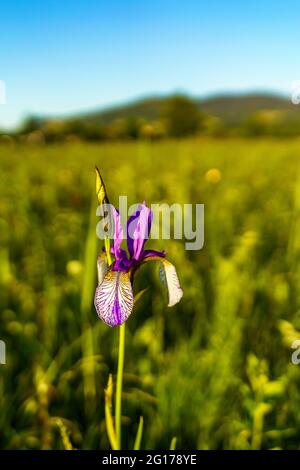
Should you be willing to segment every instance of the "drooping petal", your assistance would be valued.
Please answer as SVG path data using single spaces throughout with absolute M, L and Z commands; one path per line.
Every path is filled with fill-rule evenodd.
M 175 266 L 167 260 L 165 258 L 165 252 L 157 252 L 154 250 L 148 250 L 143 253 L 146 253 L 146 256 L 144 256 L 142 262 L 146 263 L 150 261 L 158 261 L 161 263 L 160 268 L 160 277 L 163 283 L 168 290 L 168 294 L 169 298 L 168 306 L 170 307 L 178 303 L 181 299 L 183 295 L 183 290 L 181 289 Z
M 102 282 L 107 272 L 108 268 L 107 257 L 105 253 L 102 253 L 98 256 L 97 261 L 97 266 L 98 280 L 98 284 L 99 286 Z
M 133 259 L 138 260 L 142 257 L 144 245 L 149 236 L 151 228 L 152 220 L 152 213 L 151 209 L 147 207 L 145 203 L 139 205 L 137 211 L 129 219 L 127 225 L 127 244 L 130 255 Z
M 175 266 L 165 259 L 161 261 L 160 274 L 162 281 L 166 286 L 168 290 L 169 301 L 168 305 L 169 307 L 173 306 L 179 302 L 183 296 L 183 292 L 180 285 Z
M 156 260 L 160 258 L 165 258 L 165 256 L 166 256 L 164 251 L 150 250 L 144 250 L 142 256 L 143 260 Z
M 115 326 L 124 323 L 128 318 L 132 311 L 133 305 L 133 293 L 129 273 L 126 273 L 118 271 L 109 270 L 105 276 L 101 285 L 96 288 L 94 303 L 98 315 L 104 322 L 110 326 Z

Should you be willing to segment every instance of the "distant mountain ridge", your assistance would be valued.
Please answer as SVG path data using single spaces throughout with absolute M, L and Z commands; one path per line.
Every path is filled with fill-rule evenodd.
M 228 124 L 238 124 L 246 120 L 252 114 L 261 110 L 280 110 L 299 113 L 300 108 L 292 104 L 287 98 L 275 94 L 263 93 L 231 94 L 222 94 L 204 98 L 192 98 L 198 105 L 201 111 L 219 118 Z M 164 97 L 147 97 L 124 104 L 107 108 L 102 110 L 85 113 L 72 116 L 72 118 L 84 119 L 90 122 L 102 124 L 109 124 L 117 119 L 130 118 L 143 118 L 147 120 L 159 119 L 164 103 L 173 95 L 169 95 Z
M 74 139 L 97 141 L 108 139 L 123 139 L 181 137 L 189 135 L 201 134 L 218 137 L 227 136 L 259 136 L 264 135 L 285 137 L 290 136 L 300 136 L 300 106 L 294 105 L 288 98 L 275 94 L 263 92 L 223 94 L 199 98 L 181 94 L 173 94 L 162 96 L 151 96 L 138 99 L 130 102 L 101 109 L 75 113 L 65 116 L 30 116 L 14 134 L 16 138 L 24 136 L 34 141 L 56 142 L 66 139 Z
M 240 123 L 246 120 L 252 114 L 262 110 L 275 110 L 293 112 L 299 113 L 300 108 L 294 105 L 291 101 L 284 97 L 278 95 L 265 93 L 251 93 L 247 94 L 227 95 L 221 95 L 209 98 L 205 100 L 199 100 L 199 103 L 203 110 L 208 113 L 216 116 L 228 123 Z

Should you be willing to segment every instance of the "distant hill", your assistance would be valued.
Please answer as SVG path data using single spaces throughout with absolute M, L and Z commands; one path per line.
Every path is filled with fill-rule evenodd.
M 246 120 L 252 114 L 261 110 L 276 110 L 294 112 L 300 113 L 300 107 L 295 106 L 286 98 L 276 95 L 264 93 L 248 93 L 250 94 L 219 95 L 201 99 L 197 98 L 194 99 L 198 105 L 200 110 L 221 119 L 227 124 L 239 124 Z M 138 100 L 130 103 L 108 108 L 106 109 L 78 115 L 77 118 L 84 119 L 94 123 L 105 124 L 109 124 L 117 119 L 128 118 L 143 118 L 147 120 L 154 120 L 160 117 L 162 108 L 169 97 L 151 97 Z
M 291 103 L 292 102 L 283 97 L 271 94 L 261 93 L 252 94 L 227 95 L 217 96 L 202 100 L 199 100 L 199 104 L 205 112 L 220 118 L 229 124 L 239 124 L 245 121 L 252 114 L 262 110 L 273 110 L 293 112 L 300 114 L 300 108 Z
M 79 118 L 83 118 L 91 122 L 95 122 L 103 124 L 109 124 L 117 119 L 130 118 L 143 118 L 147 120 L 151 120 L 158 119 L 160 115 L 162 107 L 167 98 L 149 97 L 150 98 L 145 98 L 131 102 L 131 103 L 110 107 L 106 109 L 87 113 L 77 116 Z
M 16 136 L 27 136 L 31 139 L 45 140 L 51 142 L 68 138 L 77 138 L 85 140 L 92 140 L 138 138 L 161 138 L 175 135 L 179 136 L 181 131 L 187 126 L 187 118 L 191 119 L 193 113 L 197 121 L 189 135 L 200 133 L 215 136 L 228 136 L 233 135 L 250 136 L 269 135 L 285 137 L 290 136 L 300 136 L 300 106 L 293 105 L 289 99 L 279 95 L 263 92 L 259 93 L 217 95 L 203 98 L 185 97 L 175 95 L 146 97 L 127 103 L 83 113 L 77 113 L 67 116 L 32 116 L 28 118 L 22 127 L 16 132 Z M 177 102 L 177 107 L 172 110 L 172 117 L 166 118 L 164 112 L 173 102 Z M 170 131 L 170 119 L 176 120 L 177 130 L 175 134 Z M 181 123 L 178 128 L 178 118 Z

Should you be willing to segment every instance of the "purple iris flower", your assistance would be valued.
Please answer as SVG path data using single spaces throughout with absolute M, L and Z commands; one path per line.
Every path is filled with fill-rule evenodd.
M 134 301 L 132 287 L 133 278 L 136 271 L 143 263 L 150 261 L 161 261 L 161 276 L 163 281 L 168 289 L 169 295 L 169 306 L 175 305 L 181 298 L 183 293 L 179 283 L 175 267 L 170 262 L 166 260 L 164 252 L 152 250 L 145 250 L 144 246 L 149 236 L 152 222 L 152 211 L 144 203 L 139 205 L 137 211 L 129 219 L 127 223 L 127 244 L 128 252 L 120 247 L 123 240 L 123 232 L 119 212 L 113 207 L 112 211 L 114 226 L 114 240 L 112 250 L 114 257 L 112 265 L 108 267 L 105 253 L 99 256 L 97 265 L 98 269 L 98 285 L 96 289 L 94 301 L 95 306 L 98 316 L 107 324 L 111 326 L 119 325 L 127 320 L 132 311 Z

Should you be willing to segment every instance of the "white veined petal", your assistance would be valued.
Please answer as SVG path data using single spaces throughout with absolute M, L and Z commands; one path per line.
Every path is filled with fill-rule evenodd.
M 102 282 L 107 272 L 108 268 L 107 259 L 106 254 L 103 253 L 99 255 L 97 259 L 97 266 L 98 280 L 98 284 L 99 286 Z
M 160 268 L 160 276 L 163 283 L 167 288 L 168 290 L 169 301 L 168 305 L 169 307 L 173 306 L 178 303 L 181 299 L 183 295 L 183 290 L 181 289 L 175 266 L 166 260 L 162 260 Z
M 115 326 L 124 323 L 128 318 L 132 311 L 133 305 L 133 293 L 129 274 L 117 271 L 109 270 L 105 276 L 103 282 L 96 289 L 94 301 L 95 307 L 98 315 L 104 322 L 110 326 Z

